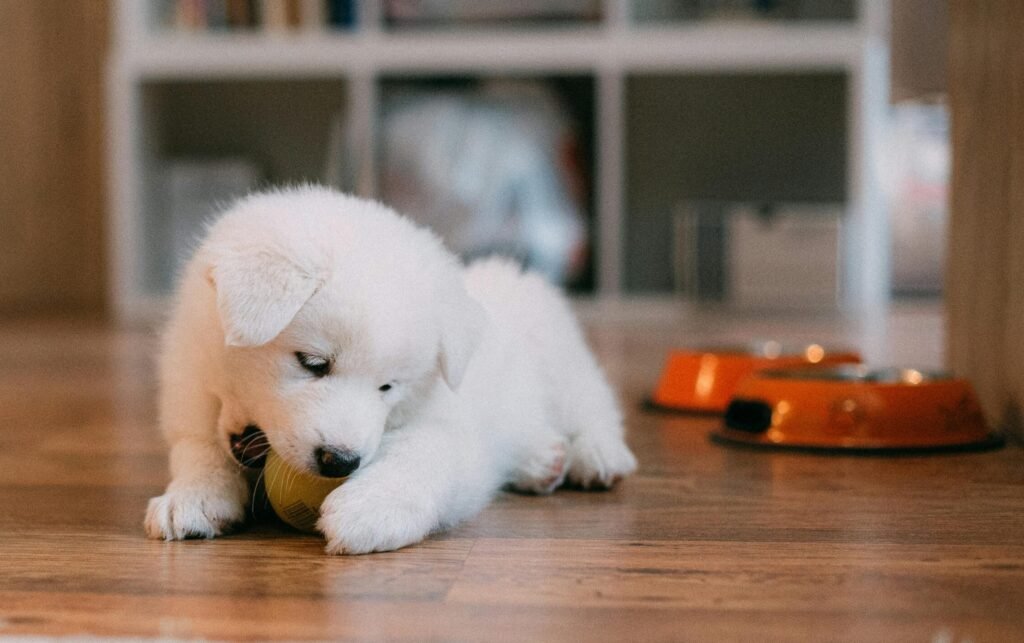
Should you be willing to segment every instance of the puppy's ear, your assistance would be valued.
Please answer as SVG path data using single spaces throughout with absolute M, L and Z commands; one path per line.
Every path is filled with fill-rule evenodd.
M 481 306 L 466 293 L 460 289 L 459 293 L 446 302 L 442 319 L 441 339 L 439 363 L 442 376 L 450 389 L 454 391 L 460 386 L 473 356 L 483 336 L 488 323 L 487 314 Z
M 282 255 L 269 250 L 254 250 L 250 252 L 231 252 L 221 254 L 212 260 L 208 277 L 216 292 L 216 300 L 227 346 L 259 346 L 273 340 L 291 321 L 322 284 L 322 278 L 303 269 Z

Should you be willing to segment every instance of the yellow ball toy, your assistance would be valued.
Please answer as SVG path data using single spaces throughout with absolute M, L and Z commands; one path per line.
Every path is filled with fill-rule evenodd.
M 296 469 L 287 463 L 271 449 L 267 455 L 264 473 L 264 484 L 268 500 L 275 513 L 285 522 L 302 531 L 315 532 L 321 504 L 329 493 L 342 484 L 347 478 L 329 478 L 321 477 Z

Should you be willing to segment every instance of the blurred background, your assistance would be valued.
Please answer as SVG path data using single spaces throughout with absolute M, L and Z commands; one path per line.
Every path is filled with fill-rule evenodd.
M 670 299 L 740 311 L 864 310 L 902 299 L 938 302 L 943 290 L 949 163 L 949 120 L 945 102 L 947 19 L 944 0 L 129 0 L 0 0 L 0 316 L 80 314 L 133 322 L 159 317 L 177 271 L 209 217 L 232 198 L 256 187 L 313 181 L 379 199 L 435 229 L 464 257 L 503 252 L 564 285 L 582 299 Z

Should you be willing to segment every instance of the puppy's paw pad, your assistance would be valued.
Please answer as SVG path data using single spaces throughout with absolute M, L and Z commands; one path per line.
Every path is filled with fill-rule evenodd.
M 211 538 L 223 534 L 232 526 L 243 521 L 245 516 L 245 504 L 248 490 L 243 480 L 237 484 L 179 487 L 171 486 L 164 495 L 151 499 L 148 505 L 144 525 L 147 536 L 154 539 L 175 540 L 200 537 Z
M 421 541 L 427 536 L 435 525 L 426 508 L 417 506 L 400 497 L 387 497 L 382 493 L 364 493 L 367 489 L 347 488 L 354 483 L 349 483 L 328 496 L 321 508 L 321 516 L 317 524 L 318 530 L 322 532 L 327 542 L 325 549 L 328 554 L 360 554 L 395 550 Z
M 568 472 L 569 484 L 586 489 L 609 489 L 623 478 L 636 470 L 638 461 L 620 437 L 599 437 L 584 435 L 576 438 L 570 445 L 571 465 Z
M 516 491 L 544 495 L 549 494 L 563 484 L 568 468 L 568 455 L 567 446 L 564 441 L 558 441 L 551 444 L 546 448 L 533 453 L 519 469 L 515 480 L 512 481 L 512 486 Z

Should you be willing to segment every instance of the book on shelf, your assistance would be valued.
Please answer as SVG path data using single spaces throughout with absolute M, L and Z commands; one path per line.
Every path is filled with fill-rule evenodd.
M 255 26 L 256 22 L 257 12 L 252 0 L 225 0 L 225 16 L 229 27 L 238 28 L 251 28 Z
M 448 23 L 462 23 L 473 24 L 509 21 L 533 22 L 569 21 L 592 22 L 602 19 L 602 0 L 384 0 L 384 15 L 388 24 L 394 27 L 436 25 Z
M 157 0 L 154 11 L 157 24 L 168 30 L 191 32 L 250 31 L 287 32 L 316 31 L 326 29 L 352 29 L 355 25 L 357 0 Z
M 790 20 L 851 20 L 856 17 L 855 0 L 634 0 L 631 10 L 634 18 L 640 22 L 650 22 L 686 20 L 739 21 Z

